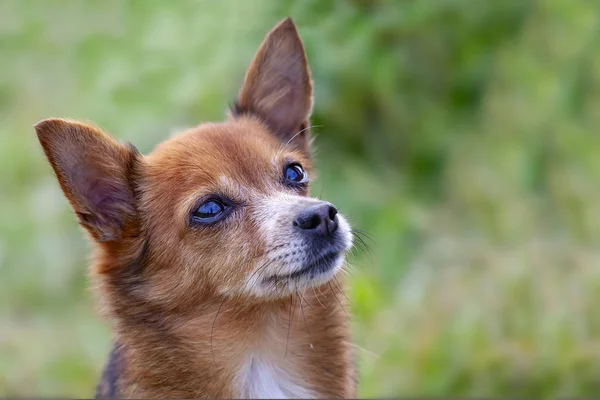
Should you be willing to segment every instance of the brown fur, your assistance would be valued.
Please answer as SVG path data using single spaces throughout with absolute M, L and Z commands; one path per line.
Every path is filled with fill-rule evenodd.
M 119 397 L 156 398 L 207 398 L 240 397 L 234 378 L 249 351 L 261 351 L 318 397 L 356 397 L 356 386 L 346 315 L 336 281 L 280 296 L 262 297 L 246 293 L 248 275 L 257 271 L 261 256 L 271 250 L 253 213 L 257 199 L 281 190 L 281 166 L 287 160 L 301 163 L 310 174 L 309 133 L 306 129 L 312 103 L 312 88 L 305 54 L 293 22 L 287 18 L 269 33 L 250 67 L 231 118 L 227 122 L 201 125 L 160 144 L 149 156 L 140 155 L 132 146 L 124 146 L 93 126 L 59 119 L 45 120 L 36 125 L 38 137 L 65 194 L 95 246 L 91 274 L 101 311 L 111 323 L 119 348 L 115 395 Z M 190 226 L 189 214 L 204 195 L 215 192 L 224 193 L 241 206 L 219 226 Z M 308 196 L 306 190 L 298 189 L 293 195 Z M 98 394 L 108 396 L 109 389 Z

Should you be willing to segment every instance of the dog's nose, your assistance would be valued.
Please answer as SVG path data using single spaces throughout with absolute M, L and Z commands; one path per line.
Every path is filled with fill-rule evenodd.
M 325 236 L 329 235 L 336 231 L 338 226 L 337 209 L 332 204 L 325 202 L 324 202 L 311 206 L 301 211 L 293 222 L 294 226 L 304 230 L 309 230 L 315 233 Z

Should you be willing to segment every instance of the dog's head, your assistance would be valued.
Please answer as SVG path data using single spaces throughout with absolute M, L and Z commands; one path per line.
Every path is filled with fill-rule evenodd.
M 346 251 L 351 247 L 351 232 L 348 224 L 332 204 L 309 197 L 309 183 L 312 176 L 308 118 L 312 107 L 312 86 L 304 50 L 293 22 L 288 19 L 276 26 L 267 36 L 253 60 L 230 116 L 226 122 L 201 125 L 163 142 L 149 155 L 143 156 L 132 146 L 122 145 L 95 127 L 75 122 L 56 119 L 42 121 L 35 126 L 41 144 L 80 223 L 90 233 L 103 261 L 96 271 L 107 279 L 126 276 L 137 283 L 131 290 L 141 290 L 154 300 L 169 302 L 193 299 L 198 295 L 242 296 L 257 299 L 282 297 L 299 288 L 320 285 L 331 279 L 342 266 Z

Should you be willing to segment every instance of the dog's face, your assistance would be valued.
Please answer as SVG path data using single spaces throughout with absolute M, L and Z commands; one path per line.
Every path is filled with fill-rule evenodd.
M 350 231 L 347 223 L 332 204 L 308 197 L 308 185 L 311 174 L 310 161 L 304 152 L 285 147 L 256 120 L 244 118 L 225 123 L 202 126 L 162 144 L 146 160 L 141 210 L 151 249 L 179 267 L 190 268 L 189 274 L 224 295 L 238 295 L 246 293 L 261 296 L 288 295 L 290 290 L 323 283 L 331 278 L 337 271 L 350 244 Z
M 38 136 L 65 193 L 81 222 L 109 260 L 134 259 L 144 263 L 144 268 L 137 268 L 136 291 L 142 284 L 148 296 L 170 302 L 189 300 L 201 295 L 238 296 L 258 299 L 283 297 L 298 289 L 324 284 L 338 272 L 351 245 L 351 232 L 348 224 L 332 204 L 309 197 L 309 183 L 312 176 L 308 122 L 312 104 L 312 88 L 304 51 L 292 21 L 287 19 L 269 33 L 251 64 L 234 109 L 228 121 L 218 124 L 204 124 L 163 142 L 149 156 L 142 156 L 134 148 L 121 145 L 94 127 L 64 120 L 47 120 L 36 125 Z M 100 274 L 131 277 L 117 267 L 105 266 Z

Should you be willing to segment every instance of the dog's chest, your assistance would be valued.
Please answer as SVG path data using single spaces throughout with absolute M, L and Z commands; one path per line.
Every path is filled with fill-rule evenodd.
M 238 373 L 238 386 L 241 398 L 315 398 L 314 393 L 303 384 L 302 379 L 285 370 L 282 366 L 273 361 L 259 355 L 249 355 L 244 363 Z

